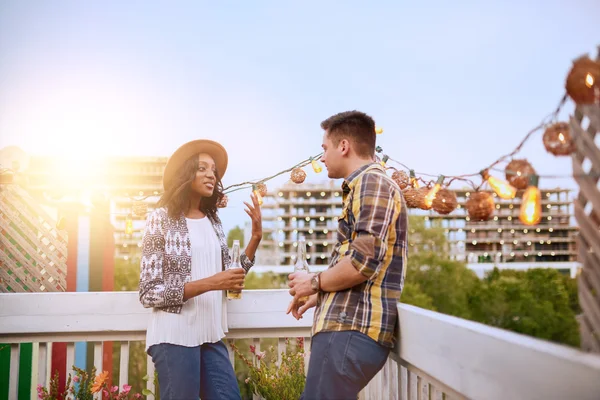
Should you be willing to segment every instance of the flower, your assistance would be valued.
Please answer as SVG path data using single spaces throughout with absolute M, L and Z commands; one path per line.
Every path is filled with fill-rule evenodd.
M 134 398 L 138 399 L 142 397 L 143 396 L 139 393 L 136 393 L 134 396 Z
M 73 382 L 79 382 L 80 378 L 78 375 L 75 375 L 72 379 Z
M 91 389 L 92 393 L 97 393 L 101 390 L 102 390 L 103 385 L 107 382 L 109 373 L 107 372 L 109 371 L 104 371 L 95 377 L 94 383 Z
M 118 391 L 119 390 L 118 386 L 113 386 L 111 390 L 112 393 L 114 393 Z
M 122 393 L 124 394 L 128 394 L 130 391 L 132 387 L 132 386 L 125 384 L 124 383 Z
M 250 377 L 249 377 L 245 379 L 245 383 L 248 384 L 250 381 Z
M 37 387 L 38 398 L 41 399 L 43 399 L 44 395 L 44 391 L 42 385 L 40 384 L 38 384 Z
M 250 345 L 250 352 L 253 354 L 257 353 L 256 352 L 256 347 L 254 345 Z
M 260 360 L 265 357 L 266 353 L 265 351 L 261 352 L 256 354 L 258 360 Z

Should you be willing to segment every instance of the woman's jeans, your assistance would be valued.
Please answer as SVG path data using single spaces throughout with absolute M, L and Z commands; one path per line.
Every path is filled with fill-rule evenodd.
M 204 400 L 219 399 L 217 400 L 241 399 L 240 392 L 233 367 L 230 362 L 227 347 L 220 341 L 215 343 L 206 343 L 200 346 L 190 347 L 163 343 L 151 346 L 148 351 L 154 363 L 158 376 L 161 400 L 184 400 L 200 398 Z

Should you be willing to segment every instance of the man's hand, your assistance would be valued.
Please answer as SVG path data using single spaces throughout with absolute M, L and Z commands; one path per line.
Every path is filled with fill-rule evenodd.
M 286 314 L 292 313 L 292 314 L 297 320 L 302 319 L 304 313 L 309 309 L 316 306 L 317 302 L 317 294 L 313 294 L 308 298 L 310 299 L 300 306 L 300 305 L 294 298 L 290 303 L 286 312 Z
M 290 287 L 289 293 L 293 296 L 295 301 L 298 301 L 298 299 L 315 294 L 317 291 L 313 290 L 311 286 L 311 282 L 312 278 L 315 274 L 301 271 L 293 273 L 288 276 L 289 280 L 288 286 Z

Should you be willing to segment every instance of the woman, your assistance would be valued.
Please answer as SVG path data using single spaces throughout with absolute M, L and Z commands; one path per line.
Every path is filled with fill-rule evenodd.
M 246 272 L 252 267 L 256 249 L 262 237 L 261 214 L 257 199 L 251 194 L 252 204 L 246 203 L 246 212 L 252 219 L 252 237 L 241 257 L 242 268 L 227 270 L 230 258 L 222 226 L 217 213 L 217 202 L 222 194 L 221 180 L 226 170 L 228 158 L 225 149 L 218 143 L 207 140 L 197 140 L 185 144 L 175 151 L 166 165 L 163 177 L 164 193 L 158 203 L 158 207 L 148 218 L 143 240 L 139 294 L 142 305 L 153 308 L 147 332 L 146 348 L 154 363 L 158 376 L 161 399 L 239 399 L 240 394 L 233 368 L 230 362 L 227 349 L 222 341 L 227 331 L 225 290 L 242 290 Z

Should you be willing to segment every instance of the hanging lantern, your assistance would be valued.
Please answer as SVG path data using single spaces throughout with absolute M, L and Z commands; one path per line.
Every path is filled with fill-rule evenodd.
M 524 190 L 528 187 L 529 181 L 530 176 L 536 174 L 535 170 L 527 160 L 523 159 L 512 159 L 506 167 L 505 172 L 506 178 L 511 185 L 518 189 Z
M 226 208 L 228 204 L 228 196 L 225 194 L 223 194 L 218 200 L 216 205 L 217 205 L 218 208 Z
M 577 105 L 600 103 L 600 62 L 592 60 L 587 56 L 583 56 L 575 61 L 566 79 L 565 87 L 568 94 Z
M 443 188 L 438 191 L 432 203 L 433 210 L 442 215 L 446 215 L 450 213 L 455 210 L 458 204 L 457 198 L 455 192 L 447 188 Z
M 569 155 L 574 151 L 575 145 L 571 133 L 569 124 L 565 122 L 558 122 L 547 128 L 543 136 L 543 143 L 547 151 L 556 156 L 564 156 Z
M 493 197 L 490 192 L 475 192 L 471 193 L 465 205 L 469 218 L 474 221 L 487 221 L 492 215 L 495 209 Z
M 305 171 L 301 168 L 294 168 L 291 172 L 291 179 L 294 183 L 299 184 L 303 183 L 306 177 L 306 175 Z
M 259 183 L 255 185 L 255 190 L 258 190 L 260 194 L 262 197 L 266 197 L 267 195 L 267 188 L 266 184 L 262 183 Z
M 392 175 L 392 180 L 393 180 L 397 183 L 401 190 L 403 190 L 409 186 L 409 178 L 407 174 L 403 171 L 394 171 Z
M 530 179 L 530 184 L 523 195 L 519 218 L 522 223 L 526 225 L 534 225 L 539 223 L 542 217 L 541 193 L 538 187 L 539 177 L 536 175 L 532 175 Z
M 140 201 L 136 201 L 132 206 L 132 211 L 133 215 L 140 217 L 144 217 L 147 213 L 148 208 L 146 203 Z
M 503 199 L 512 199 L 516 196 L 517 189 L 511 185 L 507 182 L 489 175 L 489 173 L 486 169 L 480 172 L 483 178 L 490 186 L 499 197 Z
M 403 193 L 408 208 L 418 208 L 424 210 L 428 210 L 432 207 L 425 205 L 425 197 L 429 192 L 431 188 L 425 187 L 419 188 L 410 188 L 406 189 Z

